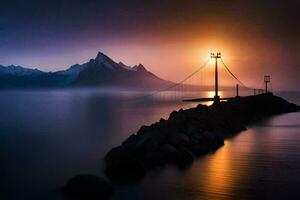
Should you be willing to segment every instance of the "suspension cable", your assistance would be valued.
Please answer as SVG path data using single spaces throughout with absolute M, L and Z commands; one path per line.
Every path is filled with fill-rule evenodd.
M 163 89 L 159 90 L 147 95 L 144 95 L 144 96 L 133 99 L 131 100 L 135 100 L 147 98 L 155 95 L 159 93 L 161 93 L 172 89 L 178 86 L 179 85 L 180 85 L 193 76 L 201 70 L 207 65 L 210 60 L 209 58 L 208 60 L 203 63 L 199 68 L 185 78 L 179 82 L 172 85 Z
M 273 93 L 273 89 L 272 84 L 270 81 L 271 92 Z
M 239 79 L 234 75 L 224 62 L 222 58 L 221 57 L 221 61 L 224 66 L 229 74 L 235 79 L 244 87 L 247 89 L 252 90 L 254 89 L 249 87 L 248 87 Z

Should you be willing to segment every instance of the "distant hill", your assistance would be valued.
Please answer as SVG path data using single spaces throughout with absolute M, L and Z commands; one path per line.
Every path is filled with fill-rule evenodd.
M 121 62 L 117 63 L 107 56 L 100 52 L 99 52 L 95 59 L 91 59 L 89 62 L 82 64 L 76 64 L 65 70 L 53 72 L 44 72 L 37 69 L 32 69 L 19 66 L 0 66 L 0 89 L 21 88 L 51 88 L 74 87 L 98 87 L 105 86 L 122 88 L 143 89 L 155 89 L 164 87 L 173 83 L 172 82 L 161 79 L 149 71 L 141 64 L 132 67 L 126 65 Z
M 0 74 L 3 75 L 9 75 L 24 76 L 29 75 L 36 76 L 42 74 L 43 72 L 37 69 L 31 69 L 19 66 L 17 66 L 11 65 L 6 67 L 1 65 L 0 66 Z

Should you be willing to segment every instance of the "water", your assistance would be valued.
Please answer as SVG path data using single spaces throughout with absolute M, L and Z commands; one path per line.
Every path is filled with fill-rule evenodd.
M 103 176 L 103 157 L 110 148 L 119 144 L 131 134 L 136 132 L 141 125 L 154 123 L 162 117 L 166 118 L 171 111 L 176 109 L 194 107 L 195 103 L 167 101 L 162 98 L 147 104 L 136 102 L 124 101 L 130 94 L 126 92 L 113 93 L 87 90 L 83 91 L 1 91 L 0 96 L 0 189 L 1 199 L 7 200 L 32 199 L 62 199 L 58 190 L 70 177 L 83 173 L 93 174 Z M 259 199 L 281 199 L 289 197 L 295 197 L 298 193 L 297 189 L 300 183 L 300 113 L 291 113 L 273 117 L 261 122 L 232 138 L 225 141 L 225 145 L 216 152 L 197 159 L 188 169 L 181 171 L 171 166 L 156 169 L 147 174 L 145 178 L 137 185 L 119 185 L 112 199 Z M 293 102 L 300 104 L 300 93 L 280 93 Z

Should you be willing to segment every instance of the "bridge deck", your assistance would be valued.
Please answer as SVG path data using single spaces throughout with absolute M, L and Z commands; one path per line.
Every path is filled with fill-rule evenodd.
M 193 99 L 188 99 L 182 101 L 195 102 L 203 102 L 214 101 L 214 98 L 197 98 Z M 223 100 L 228 100 L 236 98 L 237 97 L 223 97 L 225 98 L 220 98 L 221 102 L 222 100 L 225 101 Z

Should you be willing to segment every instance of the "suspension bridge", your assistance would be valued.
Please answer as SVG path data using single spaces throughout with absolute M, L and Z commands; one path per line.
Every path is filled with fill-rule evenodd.
M 210 58 L 194 71 L 183 79 L 178 82 L 139 98 L 137 99 L 158 99 L 171 99 L 185 101 L 196 101 L 201 102 L 212 101 L 215 103 L 219 103 L 220 101 L 238 97 L 243 96 L 256 95 L 264 93 L 272 92 L 273 89 L 271 84 L 270 75 L 265 75 L 263 80 L 259 88 L 250 87 L 239 79 L 225 63 L 221 56 L 221 51 L 216 53 L 211 53 Z M 208 68 L 210 61 L 214 61 L 214 71 L 211 67 Z M 232 95 L 223 95 L 223 93 L 227 93 Z M 221 82 L 222 80 L 226 81 L 226 84 Z M 231 80 L 230 84 L 227 80 Z

